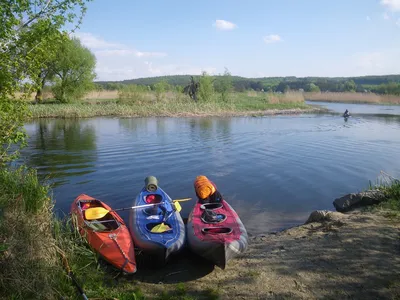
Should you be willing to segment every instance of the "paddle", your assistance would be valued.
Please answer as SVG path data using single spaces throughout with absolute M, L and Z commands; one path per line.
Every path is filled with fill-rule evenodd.
M 60 254 L 62 259 L 63 265 L 66 271 L 68 276 L 69 276 L 76 287 L 80 294 L 84 300 L 88 300 L 88 298 L 81 287 L 77 281 L 74 274 L 70 268 L 68 261 L 64 253 L 59 247 L 55 246 L 56 247 L 56 251 Z
M 163 222 L 155 226 L 151 229 L 151 232 L 156 233 L 161 233 L 166 231 L 171 230 L 170 226 L 164 223 L 173 213 L 175 211 L 176 211 L 180 212 L 182 208 L 179 202 L 174 202 L 174 210 L 167 214 L 165 211 L 165 215 L 163 219 Z M 191 199 L 190 197 L 189 199 Z
M 134 209 L 149 207 L 151 207 L 163 204 L 165 202 L 161 202 L 159 203 L 142 205 L 130 207 L 117 209 L 113 210 L 107 210 L 106 208 L 102 207 L 98 207 L 88 208 L 85 212 L 85 218 L 88 220 L 92 220 L 99 219 L 103 217 L 108 213 L 112 211 L 120 211 Z M 177 208 L 180 207 L 180 204 L 176 204 L 179 202 L 188 201 L 192 199 L 190 198 L 186 198 L 182 199 L 177 199 L 173 200 L 173 202 Z

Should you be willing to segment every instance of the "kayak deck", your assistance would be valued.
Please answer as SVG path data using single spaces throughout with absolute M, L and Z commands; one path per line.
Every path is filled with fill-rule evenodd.
M 189 217 L 187 227 L 187 231 L 189 247 L 196 253 L 205 258 L 212 261 L 221 268 L 224 269 L 228 261 L 246 250 L 248 243 L 248 238 L 246 230 L 238 215 L 224 199 L 221 203 L 215 203 L 205 204 L 197 203 L 193 209 Z M 207 215 L 211 210 L 214 220 L 207 220 Z
M 94 250 L 99 254 L 107 261 L 115 267 L 127 273 L 136 273 L 136 262 L 135 258 L 134 245 L 128 229 L 121 217 L 116 213 L 111 211 L 111 208 L 103 202 L 84 194 L 82 194 L 76 198 L 71 207 L 71 213 L 76 216 L 76 225 L 82 237 L 84 237 Z M 97 207 L 102 207 L 110 211 L 102 218 L 94 220 L 87 220 L 84 215 L 86 205 L 90 205 L 90 208 Z
M 162 202 L 164 203 L 153 207 L 145 209 L 135 209 L 130 212 L 129 225 L 134 243 L 141 249 L 146 252 L 153 253 L 166 261 L 168 257 L 171 253 L 176 252 L 181 249 L 184 243 L 185 233 L 185 228 L 180 213 L 175 210 L 171 199 L 159 186 L 156 191 L 148 192 L 144 187 L 136 198 L 133 205 L 135 206 L 147 204 L 154 204 Z M 168 230 L 162 230 L 158 232 L 152 232 L 152 228 L 164 224 L 168 226 Z M 151 195 L 153 200 L 149 200 Z M 167 213 L 167 218 L 164 217 Z

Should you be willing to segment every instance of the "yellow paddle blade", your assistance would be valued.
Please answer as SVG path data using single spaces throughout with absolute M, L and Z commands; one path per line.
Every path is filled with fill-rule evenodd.
M 175 207 L 178 212 L 179 212 L 183 209 L 182 208 L 179 202 L 174 202 Z
M 191 200 L 193 198 L 185 198 L 181 199 L 174 199 L 173 202 L 182 202 Z
M 110 211 L 102 207 L 95 207 L 93 208 L 88 208 L 88 209 L 84 211 L 85 215 L 85 218 L 88 220 L 92 220 L 99 219 L 103 217 Z
M 167 225 L 163 223 L 160 224 L 155 226 L 151 229 L 151 232 L 156 233 L 163 233 L 163 232 L 171 230 L 171 228 Z

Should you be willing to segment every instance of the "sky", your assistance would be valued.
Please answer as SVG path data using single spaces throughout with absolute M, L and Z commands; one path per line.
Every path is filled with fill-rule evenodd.
M 109 80 L 116 81 L 135 78 L 183 74 L 199 74 L 203 71 L 213 74 L 222 74 L 227 67 L 231 74 L 246 77 L 303 76 L 352 76 L 400 74 L 400 0 L 203 0 L 199 1 L 167 0 L 95 0 L 88 3 L 88 10 L 81 26 L 74 34 L 95 54 L 97 61 L 96 71 L 98 80 Z

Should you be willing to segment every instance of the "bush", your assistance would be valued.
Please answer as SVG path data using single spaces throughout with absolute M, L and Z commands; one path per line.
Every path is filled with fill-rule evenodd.
M 125 85 L 119 90 L 118 95 L 119 101 L 116 103 L 123 104 L 139 104 L 147 100 L 150 98 L 146 86 L 132 85 Z
M 205 72 L 203 72 L 201 78 L 200 76 L 199 84 L 200 82 L 199 92 L 198 90 L 199 99 L 204 102 L 210 102 L 214 94 L 214 90 L 212 78 Z

